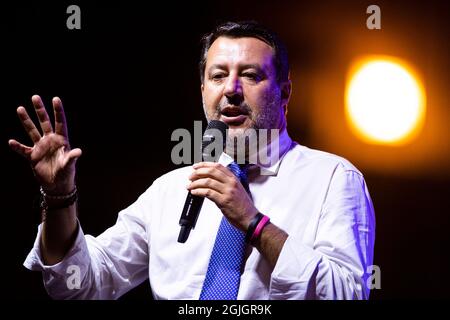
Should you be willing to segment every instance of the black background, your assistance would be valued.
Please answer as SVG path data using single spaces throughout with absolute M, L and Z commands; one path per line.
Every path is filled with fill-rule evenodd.
M 229 20 L 255 19 L 276 30 L 287 43 L 292 64 L 300 69 L 312 67 L 322 56 L 307 45 L 320 41 L 321 28 L 313 30 L 293 28 L 292 11 L 301 19 L 323 21 L 323 28 L 329 28 L 326 17 L 341 15 L 346 20 L 349 12 L 360 12 L 361 29 L 365 29 L 365 8 L 375 2 L 394 17 L 413 16 L 419 19 L 409 21 L 411 26 L 433 24 L 427 31 L 442 41 L 439 47 L 446 55 L 448 48 L 449 7 L 446 1 L 422 2 L 353 1 L 339 2 L 288 1 L 158 2 L 87 2 L 29 3 L 19 1 L 1 8 L 2 94 L 1 116 L 2 225 L 3 249 L 8 253 L 3 264 L 7 268 L 4 294 L 13 299 L 48 299 L 39 273 L 27 271 L 22 264 L 33 243 L 40 218 L 38 210 L 33 207 L 38 191 L 28 164 L 8 148 L 7 139 L 12 138 L 30 144 L 14 111 L 22 104 L 32 113 L 30 97 L 39 93 L 48 107 L 53 96 L 60 96 L 65 106 L 72 146 L 81 148 L 84 152 L 77 165 L 77 183 L 80 191 L 79 214 L 85 232 L 96 236 L 115 222 L 118 211 L 128 206 L 159 176 L 175 168 L 170 159 L 170 152 L 175 143 L 170 141 L 171 132 L 177 128 L 192 129 L 194 120 L 204 120 L 197 67 L 200 37 L 218 22 Z M 381 290 L 372 291 L 371 299 L 416 298 L 448 298 L 449 246 L 449 185 L 448 164 L 442 163 L 444 173 L 440 176 L 399 176 L 366 170 L 350 158 L 364 173 L 376 209 L 377 229 L 374 264 L 381 267 Z M 298 119 L 289 118 L 289 130 L 293 139 L 313 148 L 324 149 L 311 131 L 306 117 Z M 81 9 L 82 30 L 67 30 L 66 25 L 66 7 L 77 3 Z M 152 295 L 146 282 L 121 299 L 149 299 Z M 307 90 L 294 91 L 306 115 L 309 107 Z M 431 13 L 420 19 L 421 11 Z M 448 82 L 441 85 L 448 89 Z

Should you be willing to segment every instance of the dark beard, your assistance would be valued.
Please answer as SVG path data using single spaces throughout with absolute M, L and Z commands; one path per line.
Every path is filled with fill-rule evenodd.
M 276 94 L 272 93 L 269 100 L 268 98 L 264 108 L 257 113 L 247 103 L 243 102 L 235 107 L 238 107 L 246 111 L 251 122 L 250 127 L 243 129 L 233 129 L 234 135 L 230 130 L 228 133 L 226 145 L 226 153 L 233 157 L 236 160 L 245 158 L 247 161 L 249 158 L 249 154 L 252 149 L 251 148 L 255 143 L 259 143 L 259 129 L 268 129 L 268 134 L 267 143 L 271 143 L 270 129 L 275 129 L 279 128 L 282 115 L 281 98 L 281 93 Z M 205 113 L 208 121 L 213 120 L 219 120 L 221 115 L 221 110 L 230 104 L 228 100 L 222 100 L 216 107 L 213 115 L 209 117 L 204 106 Z M 258 151 L 261 147 L 257 145 L 256 147 Z

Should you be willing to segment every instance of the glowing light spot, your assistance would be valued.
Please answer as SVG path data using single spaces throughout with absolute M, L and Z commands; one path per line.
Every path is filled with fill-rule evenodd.
M 346 96 L 346 116 L 354 132 L 361 138 L 367 142 L 381 144 L 402 144 L 412 139 L 418 132 L 423 124 L 425 113 L 425 93 L 423 87 L 413 71 L 403 63 L 391 58 L 367 58 L 354 67 L 347 83 Z

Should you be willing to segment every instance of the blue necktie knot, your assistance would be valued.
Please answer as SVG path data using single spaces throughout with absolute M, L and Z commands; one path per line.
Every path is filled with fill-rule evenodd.
M 249 165 L 245 164 L 243 165 L 239 165 L 235 162 L 233 162 L 228 165 L 228 167 L 239 180 L 244 187 L 247 192 L 249 193 L 248 180 L 247 174 L 248 174 Z
M 228 167 L 235 175 L 237 177 L 240 179 L 246 179 L 247 177 L 248 166 L 246 165 L 239 165 L 235 162 L 233 162 L 229 164 Z

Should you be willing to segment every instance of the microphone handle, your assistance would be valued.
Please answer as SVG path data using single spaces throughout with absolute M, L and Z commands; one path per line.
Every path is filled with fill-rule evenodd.
M 199 196 L 192 195 L 190 190 L 187 195 L 183 210 L 179 222 L 179 224 L 181 227 L 178 239 L 178 242 L 183 243 L 186 241 L 189 236 L 191 229 L 195 228 L 196 223 L 201 209 L 203 204 L 204 198 Z

